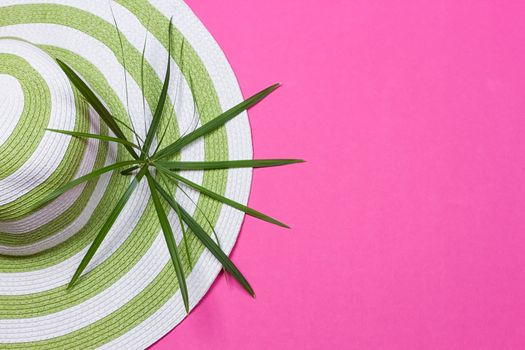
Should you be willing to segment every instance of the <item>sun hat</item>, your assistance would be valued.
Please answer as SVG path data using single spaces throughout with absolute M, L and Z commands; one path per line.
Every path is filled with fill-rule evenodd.
M 107 104 L 111 111 L 144 136 L 160 89 L 167 62 L 168 30 L 170 19 L 174 22 L 173 41 L 185 49 L 172 52 L 172 67 L 168 106 L 173 106 L 174 117 L 165 122 L 166 140 L 173 140 L 242 101 L 242 96 L 233 72 L 220 48 L 189 8 L 181 0 L 89 0 L 1 0 L 0 5 L 0 165 L 0 348 L 76 349 L 100 348 L 139 349 L 152 345 L 187 316 L 146 184 L 140 184 L 83 275 L 82 282 L 66 291 L 68 282 L 108 214 L 113 200 L 124 190 L 130 179 L 114 172 L 77 187 L 36 211 L 33 205 L 60 185 L 119 159 L 123 148 L 93 139 L 86 141 L 46 131 L 50 128 L 107 134 L 107 127 L 70 83 L 55 61 L 57 57 L 74 68 Z M 243 113 L 220 129 L 184 148 L 179 157 L 185 160 L 252 159 L 251 135 L 247 115 Z M 213 224 L 224 252 L 229 253 L 235 243 L 244 214 L 187 188 L 187 193 L 176 192 L 177 199 L 198 222 Z M 252 174 L 250 169 L 230 169 L 207 172 L 187 171 L 186 177 L 240 203 L 247 204 Z M 186 269 L 191 308 L 204 296 L 220 270 L 220 263 L 193 238 L 188 243 L 194 264 Z M 173 212 L 170 217 L 178 243 L 182 239 Z

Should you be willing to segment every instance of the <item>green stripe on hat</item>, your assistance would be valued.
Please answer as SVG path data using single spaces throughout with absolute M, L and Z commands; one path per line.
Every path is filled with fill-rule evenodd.
M 25 163 L 33 152 L 44 133 L 44 129 L 47 125 L 49 118 L 51 104 L 49 90 L 45 82 L 38 72 L 33 69 L 24 59 L 11 54 L 0 54 L 0 74 L 4 74 L 12 76 L 20 82 L 24 96 L 24 110 L 15 128 L 6 141 L 0 147 L 0 181 L 10 175 L 24 163 Z M 3 214 L 4 210 L 0 206 L 0 218 Z M 30 142 L 20 142 L 26 140 Z M 16 153 L 12 151 L 16 149 Z

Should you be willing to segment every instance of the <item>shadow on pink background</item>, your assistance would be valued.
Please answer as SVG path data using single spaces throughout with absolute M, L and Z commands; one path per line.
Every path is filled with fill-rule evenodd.
M 220 1 L 187 0 L 226 52 L 246 96 L 278 80 L 285 86 L 250 113 L 256 157 L 299 157 L 309 160 L 305 165 L 255 171 L 250 205 L 289 223 L 294 228 L 289 232 L 247 217 L 232 257 L 256 288 L 257 300 L 250 299 L 237 285 L 221 276 L 207 296 L 187 319 L 152 349 L 523 349 L 525 345 L 525 31 L 524 1 L 393 1 L 311 0 Z

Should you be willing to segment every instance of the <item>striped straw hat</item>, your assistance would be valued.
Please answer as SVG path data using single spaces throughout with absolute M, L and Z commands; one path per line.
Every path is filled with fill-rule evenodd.
M 175 275 L 146 183 L 141 182 L 76 286 L 66 291 L 67 285 L 118 196 L 122 194 L 131 179 L 114 171 L 73 189 L 36 211 L 33 205 L 62 184 L 120 159 L 126 150 L 113 144 L 92 139 L 87 141 L 51 132 L 45 128 L 107 134 L 107 127 L 71 84 L 54 59 L 66 61 L 99 95 L 113 113 L 135 129 L 143 138 L 162 85 L 167 63 L 169 20 L 173 18 L 175 47 L 185 41 L 184 50 L 172 52 L 172 72 L 168 106 L 174 106 L 174 117 L 163 122 L 167 141 L 175 141 L 181 134 L 204 123 L 242 101 L 242 96 L 234 75 L 223 53 L 212 37 L 182 0 L 25 0 L 0 0 L 0 349 L 88 349 L 92 348 L 141 349 L 151 345 L 183 320 L 186 315 Z M 252 159 L 250 130 L 247 115 L 243 114 L 212 134 L 191 144 L 179 154 L 182 160 Z M 235 243 L 243 218 L 243 213 L 188 189 L 188 196 L 177 191 L 177 199 L 203 226 L 208 219 L 218 234 L 222 249 L 228 254 Z M 236 169 L 207 172 L 186 172 L 186 178 L 246 205 L 251 183 L 251 169 Z M 221 268 L 219 262 L 193 238 L 189 244 L 193 263 L 185 265 L 191 307 L 195 306 L 208 290 Z M 181 241 L 180 228 L 171 212 L 176 241 Z M 144 63 L 142 70 L 142 54 L 145 46 Z

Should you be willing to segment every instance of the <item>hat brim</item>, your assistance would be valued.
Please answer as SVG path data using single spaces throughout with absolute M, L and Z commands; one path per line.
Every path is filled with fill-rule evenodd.
M 175 273 L 157 221 L 147 188 L 141 184 L 108 236 L 78 285 L 69 291 L 65 288 L 117 195 L 121 193 L 130 179 L 115 173 L 101 178 L 97 183 L 85 187 L 76 199 L 71 201 L 71 219 L 68 226 L 55 228 L 55 232 L 45 232 L 44 239 L 63 239 L 62 243 L 39 254 L 22 257 L 0 256 L 0 348 L 146 348 L 179 324 L 186 315 L 176 281 Z M 181 75 L 176 68 L 172 74 L 172 81 L 180 81 L 179 102 L 175 101 L 176 123 L 170 126 L 168 138 L 175 139 L 192 126 L 192 96 L 186 75 L 191 71 L 200 124 L 242 101 L 242 95 L 235 77 L 222 51 L 201 23 L 182 0 L 114 1 L 113 9 L 124 38 L 126 66 L 130 79 L 130 96 L 135 100 L 141 93 L 139 62 L 146 32 L 149 32 L 146 64 L 148 77 L 145 92 L 150 108 L 158 93 L 165 72 L 168 41 L 168 23 L 172 15 L 176 40 L 186 39 L 188 48 Z M 71 64 L 103 98 L 110 107 L 125 109 L 126 99 L 122 86 L 124 79 L 119 42 L 107 0 L 78 1 L 74 0 L 40 1 L 8 0 L 0 4 L 0 36 L 22 38 Z M 186 148 L 180 156 L 187 160 L 220 159 L 252 159 L 252 143 L 247 115 L 243 114 L 218 131 Z M 177 191 L 177 197 L 204 227 L 210 221 L 218 235 L 222 249 L 228 254 L 236 242 L 244 214 L 188 189 L 191 199 Z M 188 284 L 191 308 L 195 306 L 210 287 L 220 270 L 220 264 L 197 240 L 189 238 L 191 259 L 183 258 Z M 204 183 L 215 191 L 242 203 L 247 203 L 251 181 L 251 169 L 237 169 L 221 171 L 187 173 L 195 182 Z M 113 146 L 104 147 L 100 143 L 96 160 L 91 167 L 114 161 L 122 151 Z M 170 216 L 179 243 L 182 237 L 175 216 L 172 212 Z M 172 52 L 173 64 L 181 67 L 179 52 Z M 140 125 L 143 115 L 132 113 L 135 124 Z M 20 247 L 29 246 L 23 242 L 14 242 Z M 61 230 L 71 232 L 60 237 Z

